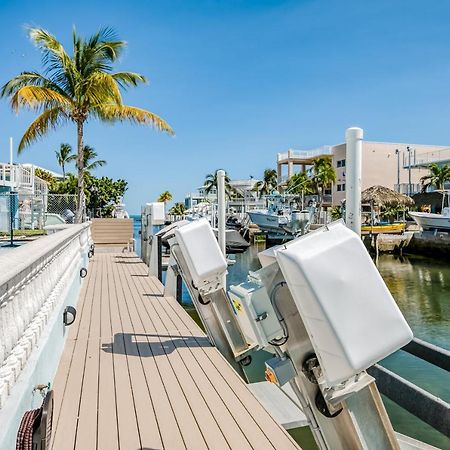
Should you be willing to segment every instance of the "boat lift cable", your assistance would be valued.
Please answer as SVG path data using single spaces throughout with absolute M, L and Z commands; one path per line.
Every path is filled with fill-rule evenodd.
M 283 330 L 284 337 L 279 339 L 274 339 L 269 342 L 272 346 L 278 347 L 285 344 L 289 338 L 289 332 L 284 318 L 280 312 L 277 303 L 277 294 L 280 288 L 288 285 L 285 281 L 281 281 L 274 286 L 270 295 L 270 301 L 273 308 L 276 316 Z

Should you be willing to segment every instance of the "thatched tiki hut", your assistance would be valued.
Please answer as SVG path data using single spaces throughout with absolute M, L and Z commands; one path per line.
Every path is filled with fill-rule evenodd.
M 383 208 L 387 206 L 398 207 L 406 207 L 415 205 L 413 199 L 406 195 L 397 192 L 384 186 L 377 185 L 366 189 L 361 193 L 361 204 L 371 204 L 378 207 Z
M 370 216 L 366 218 L 366 223 L 372 223 L 376 220 L 380 220 L 380 216 L 388 212 L 403 211 L 410 206 L 414 206 L 414 201 L 410 197 L 383 186 L 376 185 L 366 189 L 361 194 L 361 202 L 363 206 L 370 206 Z

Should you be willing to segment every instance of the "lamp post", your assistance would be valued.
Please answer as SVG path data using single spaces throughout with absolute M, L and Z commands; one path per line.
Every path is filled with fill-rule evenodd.
M 411 196 L 411 149 L 408 145 L 407 147 L 408 157 L 408 196 Z
M 97 201 L 97 196 L 98 190 L 96 186 L 94 185 L 92 185 L 90 189 L 91 196 L 92 210 L 92 218 L 95 218 L 95 212 Z
M 398 148 L 397 150 L 396 148 L 395 153 L 397 156 L 397 190 L 400 194 L 401 189 L 400 188 L 400 152 Z
M 9 217 L 10 221 L 9 225 L 10 229 L 10 242 L 7 244 L 2 245 L 2 247 L 11 247 L 11 248 L 19 246 L 18 244 L 14 243 L 14 223 L 15 219 L 14 217 L 16 212 L 17 204 L 16 205 L 17 197 L 17 192 L 12 190 L 9 193 Z

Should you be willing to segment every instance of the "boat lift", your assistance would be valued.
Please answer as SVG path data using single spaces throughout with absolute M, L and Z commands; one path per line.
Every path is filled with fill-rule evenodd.
M 372 365 L 407 344 L 412 338 L 411 331 L 358 236 L 339 221 L 300 237 L 284 245 L 269 249 L 259 254 L 262 269 L 250 273 L 246 282 L 231 287 L 227 294 L 224 282 L 227 264 L 208 222 L 202 219 L 171 230 L 173 236 L 169 240 L 171 251 L 167 275 L 165 295 L 174 295 L 176 274 L 181 274 L 212 344 L 216 346 L 233 366 L 243 375 L 242 365 L 249 364 L 253 352 L 264 349 L 275 355 L 266 362 L 265 378 L 279 387 L 289 385 L 295 395 L 292 401 L 298 405 L 305 415 L 318 447 L 322 450 L 383 449 L 400 449 L 399 445 L 374 380 L 366 371 Z

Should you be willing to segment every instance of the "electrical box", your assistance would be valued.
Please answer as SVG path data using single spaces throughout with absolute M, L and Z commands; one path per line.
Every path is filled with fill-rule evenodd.
M 288 358 L 283 359 L 277 356 L 266 361 L 265 364 L 265 376 L 266 380 L 272 383 L 277 384 L 280 388 L 298 375 L 293 364 L 292 361 Z
M 149 206 L 150 210 L 150 216 L 151 224 L 154 225 L 163 225 L 165 222 L 165 204 L 162 202 L 155 202 L 151 203 L 148 203 L 147 206 Z
M 412 332 L 358 235 L 344 226 L 343 221 L 339 221 L 301 237 L 276 252 L 276 258 L 302 318 L 320 363 L 326 384 L 332 386 L 347 380 L 407 344 L 412 338 Z
M 249 344 L 257 344 L 260 348 L 264 348 L 269 345 L 269 341 L 283 337 L 283 331 L 276 316 L 265 287 L 259 284 L 250 281 L 235 286 L 231 286 L 228 294 L 242 331 Z
M 225 258 L 220 249 L 209 222 L 205 219 L 201 219 L 192 222 L 182 227 L 175 230 L 175 235 L 190 272 L 194 286 L 205 293 L 213 292 L 223 286 L 223 277 L 226 273 L 227 265 Z

